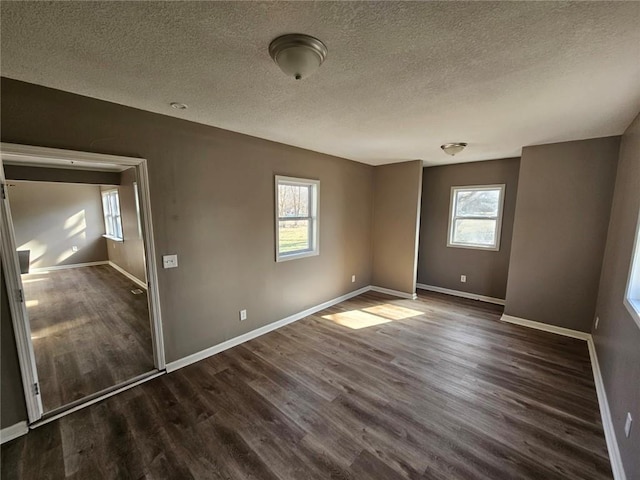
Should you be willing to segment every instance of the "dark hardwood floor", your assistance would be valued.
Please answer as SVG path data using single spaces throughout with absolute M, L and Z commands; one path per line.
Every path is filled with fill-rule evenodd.
M 45 413 L 67 404 L 123 382 L 154 369 L 149 316 L 146 291 L 138 295 L 132 294 L 131 290 L 140 288 L 109 265 L 100 265 L 22 275 L 44 409 Z
M 612 479 L 586 342 L 500 322 L 500 307 L 420 291 L 418 301 L 402 300 L 375 293 L 365 294 L 210 358 L 151 381 L 37 429 L 2 447 L 2 479 L 74 478 L 189 479 L 492 479 Z

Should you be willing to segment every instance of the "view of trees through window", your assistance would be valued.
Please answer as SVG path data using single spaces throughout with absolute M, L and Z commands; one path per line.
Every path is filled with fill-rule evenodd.
M 502 187 L 490 188 L 477 187 L 479 188 L 454 188 L 452 220 L 450 235 L 450 244 L 464 246 L 464 245 L 485 247 L 496 247 L 498 243 L 500 207 L 501 203 Z
M 310 241 L 311 237 L 310 226 L 311 226 L 310 207 L 311 187 L 306 185 L 296 185 L 281 183 L 278 186 L 278 206 L 279 228 L 279 249 L 280 253 L 288 253 L 307 250 L 311 249 Z

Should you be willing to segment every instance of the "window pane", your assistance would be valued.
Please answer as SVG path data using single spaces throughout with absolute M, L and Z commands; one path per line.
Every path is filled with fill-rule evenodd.
M 309 204 L 310 188 L 312 187 L 294 185 L 280 184 L 278 187 L 278 213 L 279 217 L 309 217 Z
M 302 220 L 294 221 L 288 220 L 283 221 L 279 221 L 279 253 L 290 253 L 298 251 L 311 250 L 310 239 L 310 226 L 308 220 Z
M 470 219 L 456 219 L 454 224 L 453 239 L 453 243 L 463 243 L 481 245 L 495 245 L 496 224 L 496 220 Z
M 119 200 L 118 193 L 113 191 L 110 195 L 112 211 L 113 214 L 117 215 L 120 213 L 119 208 Z
M 115 217 L 115 236 L 118 238 L 123 238 L 122 225 L 121 221 L 121 217 L 119 215 Z
M 469 216 L 498 217 L 498 210 L 500 194 L 500 190 L 477 190 L 473 191 L 467 190 L 460 190 L 456 191 L 456 209 L 455 216 Z

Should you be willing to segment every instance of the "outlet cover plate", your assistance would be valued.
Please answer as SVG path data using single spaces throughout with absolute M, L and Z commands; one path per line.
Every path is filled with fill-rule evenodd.
M 165 269 L 178 267 L 178 261 L 177 254 L 173 254 L 171 255 L 165 255 L 162 257 L 163 263 L 163 268 Z

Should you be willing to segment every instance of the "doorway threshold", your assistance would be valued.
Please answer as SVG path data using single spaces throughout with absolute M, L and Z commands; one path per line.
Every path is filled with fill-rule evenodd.
M 44 414 L 40 420 L 29 424 L 29 429 L 34 429 L 49 423 L 74 412 L 99 402 L 117 394 L 132 388 L 136 386 L 165 374 L 167 370 L 159 370 L 156 369 L 137 376 L 127 381 L 102 390 L 53 410 Z

